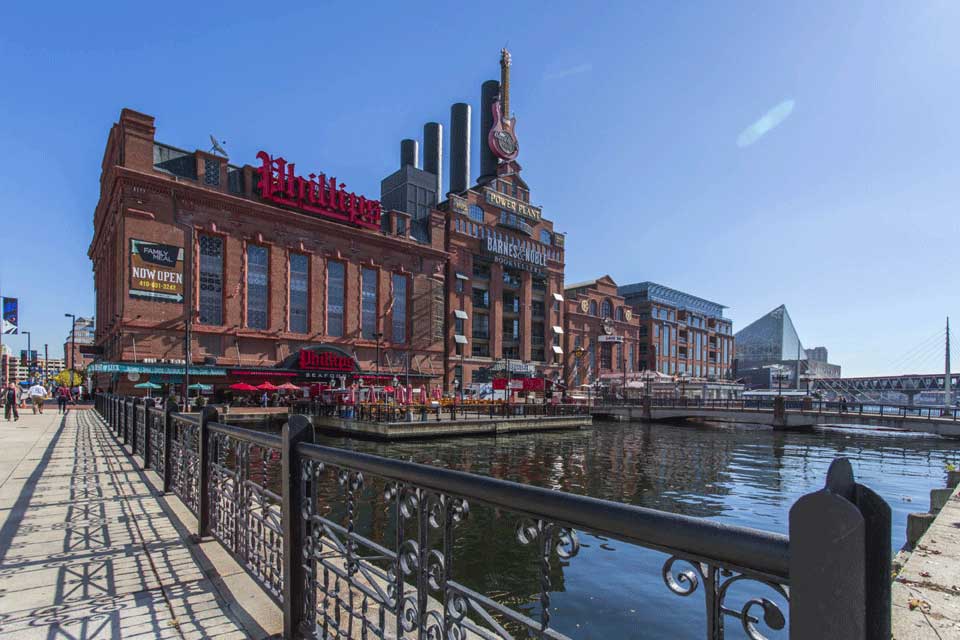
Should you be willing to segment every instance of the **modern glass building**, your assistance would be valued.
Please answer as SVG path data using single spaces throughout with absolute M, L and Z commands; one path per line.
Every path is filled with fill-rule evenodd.
M 735 335 L 736 354 L 739 369 L 756 368 L 780 363 L 787 360 L 805 359 L 805 353 L 796 330 L 785 305 L 781 305 L 739 331 Z

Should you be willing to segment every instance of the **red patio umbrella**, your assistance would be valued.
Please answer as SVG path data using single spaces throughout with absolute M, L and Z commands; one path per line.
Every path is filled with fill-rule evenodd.
M 274 391 L 278 389 L 278 387 L 272 384 L 268 381 L 266 381 L 256 387 L 256 389 L 260 390 L 269 391 Z
M 284 384 L 278 386 L 277 389 L 282 390 L 288 390 L 297 391 L 301 388 L 289 382 L 285 382 Z
M 233 384 L 229 387 L 231 390 L 242 391 L 254 391 L 258 388 L 246 383 L 241 382 Z

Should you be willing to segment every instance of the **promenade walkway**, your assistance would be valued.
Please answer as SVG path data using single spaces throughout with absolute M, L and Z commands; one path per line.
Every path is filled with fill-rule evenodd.
M 194 519 L 176 498 L 160 495 L 156 476 L 136 470 L 96 413 L 90 410 L 71 410 L 65 418 L 57 415 L 55 406 L 42 416 L 24 412 L 19 422 L 0 422 L 0 638 L 92 639 L 109 638 L 267 638 L 281 630 L 279 611 L 236 563 L 214 542 L 189 544 L 188 533 Z

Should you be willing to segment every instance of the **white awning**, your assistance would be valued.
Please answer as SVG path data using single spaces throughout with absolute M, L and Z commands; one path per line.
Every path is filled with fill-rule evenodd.
M 551 295 L 553 295 L 553 299 L 557 301 L 562 302 L 564 301 L 563 295 L 557 292 L 555 292 Z
M 457 272 L 456 271 L 455 276 L 455 277 L 460 280 L 469 280 L 468 276 L 464 275 L 463 273 Z
M 559 326 L 553 326 L 552 329 L 554 333 L 555 334 L 559 335 L 563 335 L 564 333 L 563 329 Z
M 456 318 L 466 320 L 468 317 L 466 312 L 458 309 L 453 311 Z
M 456 334 L 455 337 L 455 342 L 459 344 L 464 344 L 464 345 L 468 343 L 467 339 L 464 335 Z
M 552 349 L 555 354 L 561 355 L 563 354 L 563 350 L 560 346 L 554 345 L 553 344 Z

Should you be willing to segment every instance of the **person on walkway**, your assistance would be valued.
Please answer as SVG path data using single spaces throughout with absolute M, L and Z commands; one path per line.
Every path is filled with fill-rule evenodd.
M 269 397 L 266 391 L 264 391 L 261 397 L 261 404 L 263 408 L 264 408 L 268 407 L 269 399 Z
M 18 399 L 19 392 L 15 383 L 11 381 L 3 391 L 4 417 L 9 423 L 12 411 L 14 421 L 19 421 L 19 413 L 18 409 L 19 397 Z
M 45 387 L 38 382 L 36 382 L 29 388 L 28 395 L 32 405 L 33 413 L 36 414 L 38 413 L 43 414 L 43 402 L 47 395 L 47 391 Z
M 57 390 L 56 395 L 58 406 L 58 413 L 66 413 L 68 402 L 72 400 L 71 394 L 69 388 L 62 384 Z

